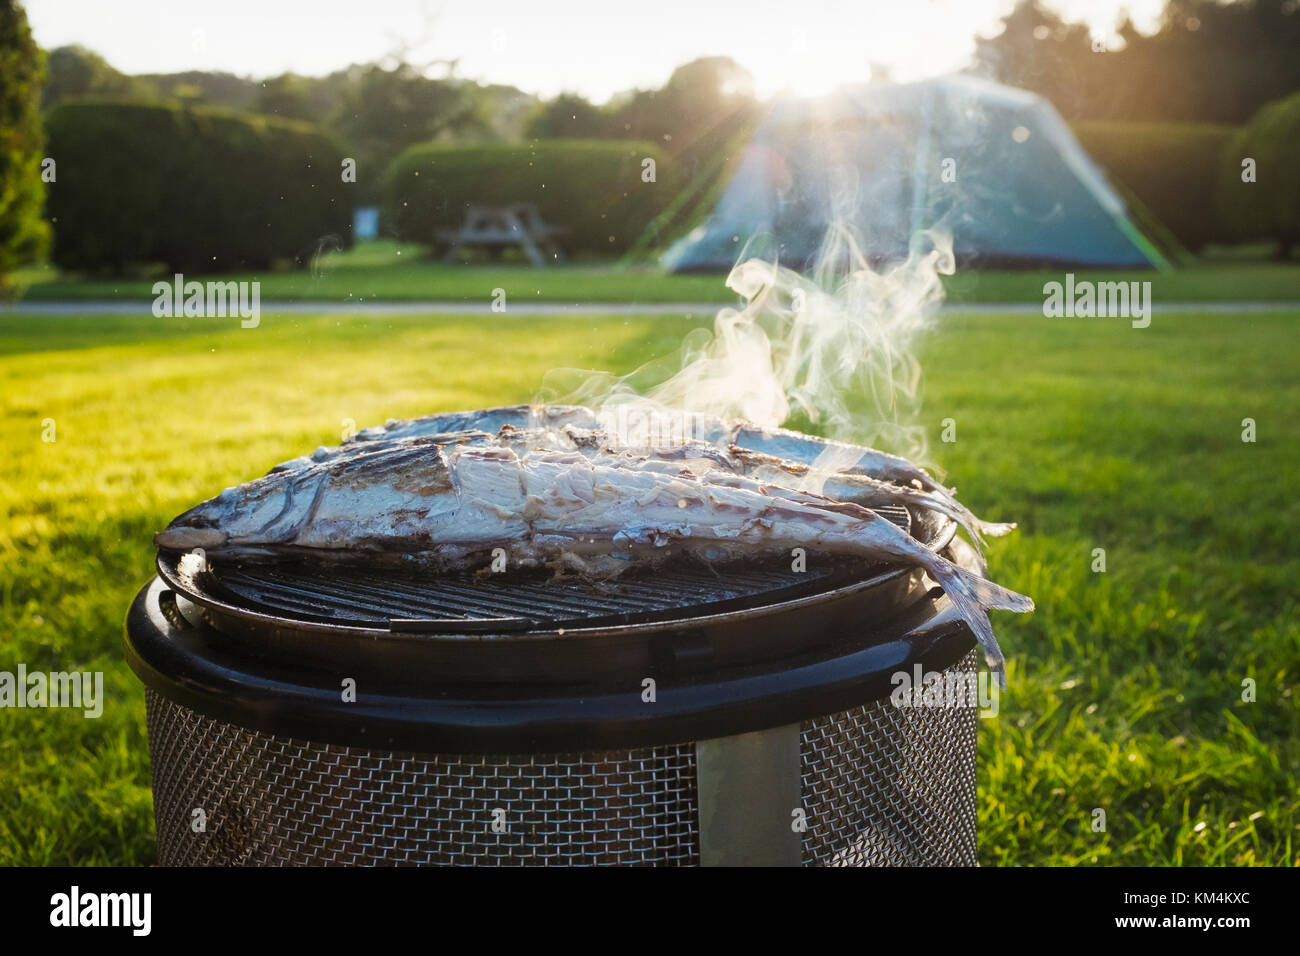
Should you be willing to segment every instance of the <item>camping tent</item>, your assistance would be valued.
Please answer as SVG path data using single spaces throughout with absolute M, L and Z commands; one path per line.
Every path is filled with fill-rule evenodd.
M 780 99 L 770 107 L 708 220 L 668 249 L 664 264 L 673 271 L 708 271 L 729 269 L 749 239 L 764 236 L 773 243 L 781 263 L 798 267 L 813 261 L 829 226 L 835 221 L 855 228 L 868 258 L 887 259 L 905 257 L 913 234 L 938 225 L 951 233 L 958 262 L 1144 267 L 1165 265 L 1162 255 L 1130 221 L 1123 202 L 1048 102 L 1035 94 L 961 75 L 902 85 L 872 85 L 841 91 L 820 100 Z

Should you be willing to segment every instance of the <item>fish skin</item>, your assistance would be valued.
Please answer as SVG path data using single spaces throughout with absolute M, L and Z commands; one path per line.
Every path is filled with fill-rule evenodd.
M 428 564 L 452 567 L 476 550 L 507 544 L 526 533 L 523 495 L 516 476 L 493 467 L 453 469 L 448 457 L 461 446 L 418 441 L 388 445 L 355 455 L 314 463 L 298 469 L 274 471 L 265 477 L 225 491 L 180 516 L 154 538 L 157 546 L 181 551 L 201 546 L 209 556 L 256 559 L 307 554 L 325 560 L 360 562 L 403 554 L 422 555 Z M 487 458 L 515 457 L 511 451 L 489 448 L 476 449 Z M 212 531 L 220 531 L 224 537 L 215 540 Z
M 971 535 L 979 562 L 983 563 L 983 535 L 1003 535 L 1014 529 L 1014 525 L 989 523 L 978 518 L 949 494 L 917 488 L 910 484 L 896 484 L 858 472 L 832 472 L 819 469 L 815 464 L 804 464 L 732 444 L 723 448 L 700 441 L 686 441 L 671 447 L 631 450 L 622 445 L 617 437 L 600 430 L 565 426 L 564 433 L 577 447 L 667 461 L 700 461 L 772 486 L 804 490 L 807 483 L 820 488 L 820 497 L 856 503 L 870 508 L 890 504 L 934 510 L 958 522 Z
M 557 428 L 570 424 L 586 427 L 594 427 L 598 424 L 595 413 L 582 406 L 522 404 L 461 412 L 443 413 L 402 420 L 390 419 L 384 426 L 364 429 L 344 441 L 342 448 L 355 444 L 476 431 L 496 434 L 504 425 L 522 429 Z
M 990 608 L 1030 611 L 1034 602 L 950 562 L 864 506 L 762 482 L 719 468 L 692 469 L 691 460 L 637 459 L 623 453 L 589 449 L 530 450 L 525 436 L 503 429 L 502 442 L 434 441 L 425 436 L 375 443 L 343 455 L 272 471 L 267 476 L 226 491 L 178 517 L 154 539 L 159 547 L 181 551 L 202 547 L 209 556 L 255 561 L 305 555 L 348 563 L 411 561 L 445 570 L 486 564 L 493 548 L 506 547 L 513 565 L 566 567 L 593 574 L 615 574 L 641 558 L 653 560 L 675 550 L 722 561 L 788 553 L 793 548 L 920 565 L 939 583 L 976 635 L 999 682 L 1005 686 L 1004 662 L 987 615 Z
M 638 460 L 697 461 L 780 487 L 812 485 L 834 498 L 874 507 L 897 504 L 932 510 L 956 520 L 970 535 L 981 570 L 986 567 L 983 553 L 984 535 L 1006 535 L 1015 525 L 983 522 L 922 471 L 897 456 L 780 429 L 761 428 L 744 422 L 726 423 L 715 417 L 693 413 L 680 416 L 686 431 L 702 435 L 702 439 L 686 438 L 669 445 L 626 446 L 620 436 L 595 424 L 611 418 L 578 406 L 517 405 L 492 409 L 441 414 L 387 424 L 383 429 L 368 429 L 336 448 L 320 448 L 311 456 L 294 459 L 276 466 L 271 472 L 300 471 L 313 465 L 373 453 L 382 447 L 458 443 L 480 445 L 504 441 L 521 452 L 531 445 L 578 448 L 590 456 L 597 450 L 634 456 Z M 733 436 L 755 445 L 789 452 L 797 457 L 788 460 L 760 450 L 724 442 Z M 849 471 L 827 471 L 817 464 L 829 456 L 837 463 L 855 462 Z M 499 424 L 496 435 L 477 429 L 451 432 L 448 428 Z M 877 478 L 863 470 L 862 463 L 895 479 Z M 929 480 L 929 488 L 919 488 L 918 474 Z
M 829 453 L 854 463 L 839 470 L 847 474 L 861 474 L 902 484 L 915 484 L 925 490 L 950 495 L 950 491 L 932 477 L 928 472 L 904 458 L 871 448 L 808 435 L 781 428 L 769 428 L 742 422 L 737 429 L 732 443 L 749 450 L 811 466 L 816 465 L 818 460 Z
M 491 441 L 495 435 L 474 429 L 454 432 L 435 432 L 416 434 L 381 441 L 377 439 L 361 442 L 345 441 L 341 446 L 321 446 L 310 456 L 300 456 L 277 465 L 271 469 L 271 473 L 299 470 L 321 463 L 373 452 L 382 445 L 400 442 L 416 444 L 420 443 L 429 444 L 486 443 Z
M 724 449 L 731 446 L 811 468 L 831 457 L 838 466 L 824 469 L 827 474 L 856 475 L 919 489 L 944 500 L 946 506 L 969 531 L 978 545 L 983 536 L 1003 536 L 1016 528 L 1013 523 L 984 522 L 957 501 L 953 493 L 923 469 L 904 458 L 871 448 L 737 420 L 728 421 L 702 413 L 661 413 L 649 408 L 620 416 L 617 407 L 596 412 L 581 406 L 520 405 L 423 417 L 387 426 L 382 435 L 376 433 L 371 440 L 412 437 L 436 430 L 453 431 L 452 425 L 496 433 L 504 425 L 523 430 L 575 428 L 594 430 L 602 428 L 611 435 L 619 434 L 621 426 L 651 436 L 644 448 L 654 448 L 653 437 L 664 434 L 676 436 L 666 447 L 674 447 L 683 440 L 712 444 Z M 657 415 L 669 424 L 657 427 L 654 422 Z
M 495 442 L 522 455 L 534 449 L 576 450 L 593 462 L 619 465 L 630 459 L 638 468 L 656 470 L 662 473 L 681 474 L 718 484 L 726 484 L 793 500 L 816 501 L 826 508 L 838 500 L 869 508 L 888 504 L 930 508 L 962 522 L 974 536 L 973 526 L 983 524 L 963 509 L 949 507 L 944 500 L 909 486 L 899 486 L 860 475 L 850 475 L 834 483 L 839 494 L 808 494 L 797 483 L 816 469 L 731 446 L 725 450 L 700 441 L 686 441 L 671 447 L 627 448 L 616 437 L 602 429 L 565 425 L 561 430 L 521 429 L 506 424 L 495 438 L 481 431 L 397 439 L 385 443 L 390 447 L 432 442 L 482 445 Z M 375 452 L 378 444 L 333 448 L 334 454 L 294 460 L 306 464 Z
M 841 480 L 840 487 L 860 485 L 859 495 L 870 493 L 880 497 L 887 494 L 886 489 L 855 480 L 853 475 L 927 492 L 932 507 L 942 503 L 938 510 L 959 521 L 970 533 L 982 562 L 982 537 L 1007 535 L 1017 526 L 1013 523 L 986 522 L 976 516 L 956 499 L 953 491 L 935 480 L 928 472 L 902 457 L 871 448 L 805 434 L 782 428 L 764 426 L 738 420 L 727 422 L 712 416 L 690 413 L 683 417 L 686 431 L 697 441 L 769 457 L 787 469 L 790 463 L 819 470 L 828 481 L 832 477 Z M 824 462 L 829 458 L 836 464 L 826 468 Z M 608 416 L 599 416 L 604 423 Z
M 272 470 L 293 470 L 306 465 L 344 457 L 379 444 L 422 439 L 439 442 L 470 441 L 481 443 L 491 439 L 504 427 L 533 431 L 555 430 L 570 425 L 593 428 L 599 425 L 594 412 L 582 406 L 520 404 L 479 410 L 435 414 L 408 419 L 391 419 L 383 425 L 364 429 L 345 439 L 339 446 L 318 448 L 312 456 L 302 456 L 282 463 Z

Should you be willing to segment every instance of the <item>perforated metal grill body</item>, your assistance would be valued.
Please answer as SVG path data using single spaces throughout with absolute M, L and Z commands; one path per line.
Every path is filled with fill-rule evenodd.
M 576 754 L 466 755 L 395 752 L 324 744 L 261 733 L 199 714 L 150 690 L 146 694 L 160 863 L 167 865 L 467 865 L 695 865 L 700 861 L 694 740 L 637 749 Z M 975 707 L 899 707 L 885 699 L 803 722 L 801 737 L 802 800 L 807 828 L 801 839 L 804 865 L 975 865 Z M 944 675 L 974 674 L 974 652 L 947 670 Z

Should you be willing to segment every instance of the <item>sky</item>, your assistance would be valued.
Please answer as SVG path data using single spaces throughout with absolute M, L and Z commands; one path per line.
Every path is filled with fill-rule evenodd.
M 459 75 L 484 82 L 506 83 L 547 97 L 575 91 L 599 103 L 630 88 L 658 88 L 678 65 L 703 55 L 729 55 L 749 70 L 762 97 L 785 90 L 812 95 L 867 78 L 872 64 L 884 66 L 894 80 L 911 80 L 961 69 L 971 60 L 976 33 L 991 34 L 1014 0 L 639 0 L 222 0 L 25 0 L 35 39 L 46 49 L 76 43 L 98 52 L 122 72 L 137 73 L 218 70 L 260 78 L 287 72 L 321 76 L 356 62 L 370 62 L 402 49 L 414 64 L 455 58 Z M 1125 9 L 1140 29 L 1154 28 L 1164 0 L 1048 0 L 1071 20 L 1085 19 L 1099 36 L 1110 36 Z

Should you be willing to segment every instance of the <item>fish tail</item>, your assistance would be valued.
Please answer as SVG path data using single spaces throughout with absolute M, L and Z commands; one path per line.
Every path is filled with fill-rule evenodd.
M 868 539 L 862 543 L 869 552 L 882 553 L 914 561 L 930 572 L 950 599 L 959 614 L 972 630 L 982 648 L 991 671 L 997 676 L 1000 686 L 1005 688 L 1005 662 L 988 617 L 988 610 L 1001 609 L 1024 613 L 1034 609 L 1034 601 L 1028 597 L 996 584 L 980 574 L 960 566 L 939 555 L 883 519 L 865 522 L 860 528 Z
M 987 664 L 997 678 L 1001 689 L 1006 689 L 1005 660 L 995 636 L 988 615 L 989 609 L 1004 609 L 1023 613 L 1033 610 L 1034 602 L 1029 597 L 1014 592 L 939 557 L 927 569 L 933 574 L 962 617 L 974 633 L 984 653 Z
M 977 545 L 982 545 L 984 537 L 999 537 L 1008 534 L 1016 528 L 1016 523 L 987 522 L 979 518 L 967 507 L 946 491 L 932 492 L 933 496 L 944 502 L 951 510 L 950 515 L 969 531 Z
M 970 535 L 978 551 L 985 545 L 984 537 L 998 537 L 1008 534 L 1017 527 L 1014 523 L 987 522 L 981 519 L 955 497 L 955 490 L 936 486 L 935 488 L 923 491 L 908 489 L 899 493 L 901 497 L 917 501 L 923 506 L 930 507 L 956 520 Z
M 986 567 L 983 553 L 986 545 L 984 536 L 1004 534 L 1015 526 L 994 524 L 982 521 L 944 489 L 924 490 L 908 486 L 895 485 L 874 479 L 866 479 L 871 482 L 866 497 L 868 501 L 883 499 L 895 503 L 910 505 L 941 514 L 954 520 L 968 534 L 978 559 L 981 572 Z
M 984 553 L 987 546 L 987 537 L 999 537 L 1010 533 L 1017 526 L 1013 523 L 986 522 L 978 518 L 968 508 L 958 505 L 962 514 L 954 517 L 967 532 L 973 545 L 978 565 L 977 570 L 982 574 L 987 573 L 987 561 Z
M 935 494 L 930 498 L 937 503 L 929 506 L 955 520 L 967 533 L 974 548 L 978 564 L 978 570 L 982 573 L 988 568 L 984 553 L 987 546 L 986 537 L 995 537 L 1005 535 L 1015 528 L 1014 524 L 995 523 L 983 521 L 961 503 L 950 497 Z

